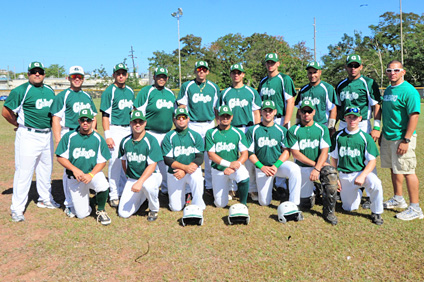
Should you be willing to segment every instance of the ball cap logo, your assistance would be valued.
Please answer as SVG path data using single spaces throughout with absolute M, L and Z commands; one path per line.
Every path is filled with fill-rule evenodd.
M 265 60 L 266 61 L 271 61 L 278 62 L 278 54 L 274 53 L 268 53 L 267 55 L 266 53 Z
M 310 68 L 310 67 L 314 68 L 318 70 L 321 70 L 322 68 L 318 62 L 314 61 L 310 62 L 309 62 L 306 67 L 306 69 Z
M 36 62 L 31 62 L 28 66 L 28 71 L 29 71 L 35 68 L 39 68 L 43 70 L 44 70 L 44 66 L 41 62 L 35 61 Z
M 273 110 L 276 109 L 274 101 L 269 100 L 265 100 L 262 105 L 262 109 L 269 108 Z
M 133 112 L 131 116 L 131 121 L 133 121 L 137 119 L 146 120 L 146 119 L 142 112 L 137 110 Z
M 360 56 L 356 54 L 352 54 L 347 57 L 346 62 L 347 65 L 353 62 L 359 63 L 361 66 L 362 62 L 362 61 Z
M 185 115 L 188 116 L 188 112 L 187 112 L 186 108 L 177 108 L 174 113 L 176 118 L 177 116 L 181 115 Z
M 158 75 L 163 74 L 167 76 L 168 76 L 168 70 L 166 68 L 162 67 L 159 67 L 155 69 L 155 75 Z

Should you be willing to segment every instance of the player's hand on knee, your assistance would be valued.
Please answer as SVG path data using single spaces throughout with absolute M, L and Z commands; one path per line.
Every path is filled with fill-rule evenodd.
M 82 182 L 86 184 L 90 183 L 92 179 L 92 177 L 88 174 L 84 174 L 83 176 L 82 174 L 81 181 Z
M 111 149 L 115 147 L 115 144 L 112 138 L 107 138 L 106 141 L 108 148 Z
M 173 174 L 175 178 L 177 178 L 179 180 L 183 178 L 186 174 L 184 171 L 185 170 L 178 169 L 174 169 L 174 174 Z
M 365 181 L 365 177 L 361 174 L 359 176 L 358 175 L 354 181 L 354 184 L 358 186 L 363 186 L 363 185 Z
M 274 175 L 275 173 L 274 169 L 272 168 L 275 166 L 263 166 L 261 169 L 262 172 L 266 174 L 265 175 L 269 177 Z
M 80 182 L 83 181 L 83 177 L 84 175 L 83 171 L 79 170 L 81 169 L 76 168 L 73 172 L 73 176 L 74 175 L 76 180 Z
M 338 188 L 337 190 L 339 193 L 342 189 L 341 183 L 339 179 L 337 181 Z
M 136 193 L 140 192 L 143 184 L 143 183 L 138 181 L 134 183 L 131 189 L 132 192 Z
M 229 167 L 230 168 L 226 168 L 224 171 L 224 175 L 229 175 L 235 172 L 235 170 Z

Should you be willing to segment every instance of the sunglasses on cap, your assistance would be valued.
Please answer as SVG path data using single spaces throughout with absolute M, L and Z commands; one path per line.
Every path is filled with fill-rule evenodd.
M 351 113 L 359 113 L 360 112 L 359 108 L 348 108 L 345 113 L 345 115 Z
M 35 74 L 39 73 L 39 75 L 44 75 L 45 73 L 45 71 L 41 69 L 32 69 L 28 72 L 32 75 L 36 75 Z
M 195 70 L 197 70 L 197 72 L 204 71 L 202 72 L 207 72 L 208 69 L 205 67 L 199 67 Z
M 93 120 L 89 118 L 83 117 L 84 118 L 80 118 L 79 120 L 81 123 L 88 122 L 86 123 L 91 123 Z
M 352 63 L 347 65 L 349 69 L 350 68 L 359 68 L 360 66 L 360 64 L 356 63 Z
M 386 71 L 386 73 L 400 73 L 400 72 L 404 70 L 402 68 L 390 69 L 392 68 L 387 68 Z
M 307 114 L 305 113 L 311 114 L 313 111 L 313 109 L 300 109 L 300 112 L 303 114 Z
M 70 77 L 72 79 L 81 79 L 81 80 L 85 77 L 83 75 L 79 74 L 71 74 Z

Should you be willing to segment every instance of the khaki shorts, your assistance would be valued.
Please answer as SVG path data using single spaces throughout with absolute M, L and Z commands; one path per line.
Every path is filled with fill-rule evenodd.
M 382 138 L 380 150 L 381 152 L 381 168 L 391 168 L 394 174 L 415 174 L 415 170 L 417 163 L 415 151 L 417 138 L 417 134 L 415 134 L 411 137 L 411 141 L 409 144 L 408 151 L 403 155 L 398 155 L 397 151 L 399 144 L 404 140 L 399 140 L 391 141 L 384 138 L 384 135 Z

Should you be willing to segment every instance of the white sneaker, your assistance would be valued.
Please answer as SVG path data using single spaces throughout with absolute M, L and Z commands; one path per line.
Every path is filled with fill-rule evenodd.
M 418 210 L 410 206 L 406 210 L 400 213 L 396 214 L 396 217 L 399 219 L 408 221 L 410 220 L 419 219 L 423 219 L 424 217 L 423 213 L 421 208 Z
M 23 214 L 19 214 L 15 212 L 12 212 L 11 217 L 12 217 L 12 221 L 15 222 L 21 222 L 25 220 L 24 216 Z
M 387 201 L 383 203 L 383 207 L 386 209 L 392 209 L 403 208 L 407 208 L 408 206 L 404 199 L 402 197 L 402 200 L 400 201 L 397 200 L 393 197 Z
M 70 207 L 66 207 L 64 211 L 64 212 L 68 217 L 73 218 L 76 216 L 72 211 Z
M 258 193 L 256 192 L 253 192 L 249 193 L 249 195 L 253 202 L 254 201 L 258 201 Z
M 38 207 L 40 208 L 44 208 L 55 209 L 60 207 L 60 204 L 57 203 L 53 200 L 49 201 L 45 201 L 43 202 L 39 201 L 37 204 Z

